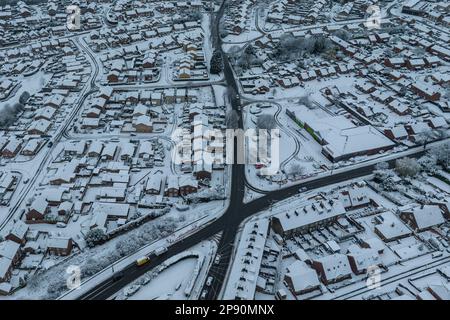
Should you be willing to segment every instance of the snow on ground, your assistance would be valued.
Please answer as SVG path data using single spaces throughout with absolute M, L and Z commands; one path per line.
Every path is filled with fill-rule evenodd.
M 223 208 L 211 205 L 205 210 L 197 210 L 196 214 L 186 215 L 184 221 L 179 220 L 180 215 L 175 213 L 166 215 L 162 218 L 146 223 L 130 232 L 115 238 L 102 245 L 88 249 L 64 259 L 59 260 L 57 265 L 32 277 L 27 286 L 7 298 L 16 299 L 54 299 L 64 293 L 63 299 L 74 299 L 94 286 L 135 261 L 139 257 L 150 254 L 156 248 L 176 242 L 208 224 L 223 212 Z M 66 268 L 71 265 L 79 266 L 82 271 L 82 286 L 76 290 L 67 291 L 66 284 Z M 161 238 L 161 234 L 167 234 L 166 238 Z M 169 234 L 163 231 L 157 230 L 168 230 Z M 118 250 L 118 246 L 122 247 L 122 251 Z M 114 266 L 114 272 L 110 269 Z
M 449 194 L 450 194 L 450 186 L 446 183 L 443 181 L 437 178 L 433 177 L 429 177 L 428 179 L 427 177 L 427 182 L 438 188 L 440 190 Z
M 9 99 L 0 102 L 0 111 L 7 105 L 13 106 L 15 104 L 19 102 L 19 99 L 23 92 L 27 92 L 31 95 L 33 95 L 41 90 L 45 86 L 46 82 L 50 79 L 51 75 L 43 72 L 44 71 L 40 71 L 28 77 L 22 77 L 19 80 L 19 87 Z
M 158 267 L 141 277 L 125 288 L 118 294 L 113 297 L 117 299 L 140 300 L 175 300 L 198 299 L 199 292 L 207 274 L 208 267 L 217 248 L 216 243 L 212 241 L 203 241 L 189 250 L 179 254 L 171 258 Z
M 189 280 L 189 277 L 193 272 L 197 263 L 198 258 L 185 258 L 177 262 L 160 273 L 146 285 L 142 286 L 135 294 L 128 298 L 130 300 L 149 300 L 168 299 L 183 300 L 186 298 L 184 294 L 183 289 Z

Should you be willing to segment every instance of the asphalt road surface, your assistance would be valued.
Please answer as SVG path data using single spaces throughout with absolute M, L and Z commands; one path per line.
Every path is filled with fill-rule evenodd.
M 110 297 L 131 282 L 162 263 L 167 259 L 188 249 L 202 241 L 222 232 L 219 243 L 216 258 L 208 272 L 208 277 L 212 276 L 213 280 L 210 286 L 204 285 L 202 291 L 206 294 L 201 299 L 213 300 L 218 298 L 224 282 L 232 257 L 235 239 L 239 226 L 243 220 L 269 207 L 274 203 L 285 199 L 299 193 L 299 189 L 305 187 L 309 190 L 318 188 L 371 174 L 374 169 L 375 165 L 369 165 L 338 173 L 270 192 L 260 198 L 245 204 L 243 203 L 245 184 L 245 166 L 240 164 L 232 164 L 230 205 L 223 215 L 211 223 L 185 239 L 170 246 L 167 252 L 159 256 L 151 255 L 149 263 L 139 267 L 132 263 L 124 270 L 98 285 L 78 299 L 104 300 Z M 231 67 L 225 53 L 221 50 L 221 42 L 218 29 L 219 22 L 223 14 L 224 6 L 223 3 L 215 18 L 214 25 L 212 30 L 214 47 L 222 53 L 224 64 L 224 73 L 226 84 L 229 89 L 229 99 L 233 109 L 237 111 L 239 116 L 239 128 L 243 128 L 242 119 L 240 109 L 241 103 L 240 99 L 236 94 L 238 90 Z M 235 163 L 237 149 L 242 147 L 234 144 Z M 420 156 L 425 152 L 419 151 L 414 156 Z M 395 163 L 395 159 L 388 162 L 392 167 Z

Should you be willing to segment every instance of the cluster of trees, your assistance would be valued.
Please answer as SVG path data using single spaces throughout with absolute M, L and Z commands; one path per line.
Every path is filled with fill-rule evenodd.
M 309 94 L 308 95 L 300 96 L 302 97 L 298 98 L 298 104 L 306 106 L 309 109 L 313 109 L 317 107 L 313 104 L 313 102 Z
M 242 70 L 246 70 L 255 65 L 259 65 L 263 62 L 261 60 L 257 58 L 255 54 L 256 52 L 255 48 L 251 45 L 248 45 L 243 52 L 236 59 L 236 65 Z
M 305 169 L 300 163 L 296 162 L 294 162 L 287 168 L 286 169 L 286 174 L 294 176 L 301 175 L 305 173 Z
M 13 124 L 16 120 L 17 115 L 24 109 L 24 105 L 20 103 L 17 103 L 13 105 L 6 104 L 0 111 L 0 128 L 5 128 Z
M 24 91 L 19 98 L 19 102 L 16 103 L 12 105 L 8 104 L 5 105 L 0 111 L 0 128 L 4 128 L 9 126 L 13 124 L 16 120 L 17 119 L 17 115 L 24 110 L 24 106 L 25 104 L 28 100 L 30 96 L 30 94 L 26 91 Z
M 444 143 L 444 144 L 434 147 L 426 154 L 418 159 L 406 157 L 395 161 L 395 170 L 400 177 L 413 177 L 422 172 L 426 172 L 434 175 L 441 167 L 445 170 L 449 170 L 450 166 L 450 143 Z M 393 172 L 389 170 L 389 166 L 385 161 L 376 165 L 374 173 L 374 180 L 383 185 L 389 185 L 389 179 L 393 176 Z
M 211 58 L 210 65 L 210 72 L 213 74 L 219 74 L 223 69 L 223 61 L 222 54 L 217 50 L 215 50 Z
M 183 23 L 188 22 L 201 20 L 202 16 L 201 12 L 200 11 L 192 10 L 194 11 L 190 11 L 184 12 L 182 16 L 174 20 L 174 23 Z
M 93 247 L 106 241 L 107 239 L 107 237 L 103 230 L 98 228 L 97 228 L 90 230 L 86 233 L 85 238 L 86 243 L 88 247 Z
M 349 41 L 347 40 L 351 39 L 351 34 L 347 31 L 343 29 L 338 29 L 340 30 L 337 30 L 332 34 L 342 39 L 342 40 Z
M 226 198 L 225 190 L 223 186 L 217 186 L 214 188 L 206 188 L 201 191 L 201 192 L 189 194 L 190 195 L 185 196 L 185 199 L 189 202 L 187 203 L 192 203 L 209 202 L 215 200 L 225 200 Z
M 421 167 L 415 158 L 408 158 L 406 157 L 401 159 L 397 159 L 395 165 L 395 169 L 400 176 L 405 177 L 413 177 L 417 175 L 421 170 Z
M 307 38 L 295 37 L 290 34 L 284 34 L 280 39 L 275 48 L 273 52 L 273 58 L 280 60 L 286 60 L 298 58 L 302 57 L 306 54 L 312 55 L 316 55 L 324 53 L 334 48 L 334 47 L 329 39 L 323 36 L 315 36 Z
M 446 143 L 444 144 L 439 146 L 433 147 L 430 151 L 430 156 L 434 157 L 436 161 L 437 164 L 441 165 L 444 169 L 449 170 L 450 168 L 450 143 Z
M 28 281 L 27 285 L 32 291 L 41 292 L 42 286 L 45 286 L 47 293 L 41 298 L 46 299 L 55 299 L 67 290 L 67 281 L 68 275 L 65 269 L 72 264 L 80 267 L 82 279 L 93 275 L 102 270 L 121 258 L 134 252 L 141 247 L 154 241 L 161 238 L 166 237 L 175 231 L 178 226 L 178 222 L 173 218 L 167 217 L 155 222 L 145 224 L 121 237 L 114 246 L 101 246 L 88 249 L 78 255 L 76 255 L 52 268 L 35 273 Z M 96 236 L 100 236 L 99 232 Z

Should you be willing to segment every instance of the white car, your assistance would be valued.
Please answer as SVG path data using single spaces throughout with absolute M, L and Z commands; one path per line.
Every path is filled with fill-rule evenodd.
M 206 284 L 206 286 L 211 286 L 213 279 L 212 275 L 211 277 L 210 275 L 207 279 Z

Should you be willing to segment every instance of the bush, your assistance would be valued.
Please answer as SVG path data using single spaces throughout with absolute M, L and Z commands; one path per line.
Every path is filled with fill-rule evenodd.
M 214 52 L 211 59 L 210 66 L 210 72 L 213 74 L 219 74 L 223 69 L 223 61 L 221 53 L 218 51 L 214 51 Z
M 93 247 L 106 241 L 106 236 L 103 230 L 98 228 L 96 228 L 87 232 L 85 238 L 86 243 L 88 247 Z
M 30 97 L 30 93 L 28 91 L 24 91 L 19 98 L 19 103 L 23 105 L 27 102 Z

